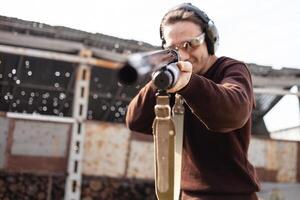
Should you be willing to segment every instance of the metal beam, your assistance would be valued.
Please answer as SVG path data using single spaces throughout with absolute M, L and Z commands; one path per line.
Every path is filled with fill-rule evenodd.
M 253 85 L 256 87 L 281 87 L 281 88 L 294 86 L 295 85 L 300 85 L 300 78 L 295 76 L 267 76 L 263 77 L 263 76 L 252 75 Z
M 47 38 L 38 36 L 33 36 L 25 34 L 14 34 L 10 32 L 2 31 L 0 31 L 0 44 L 10 45 L 15 46 L 19 46 L 28 48 L 39 49 L 69 53 L 77 53 L 82 49 L 86 47 L 81 43 L 77 42 L 58 39 Z M 126 56 L 122 54 L 102 49 L 94 47 L 89 47 L 89 48 L 93 53 L 96 57 L 104 59 L 111 60 L 119 62 L 124 62 L 126 58 Z
M 77 55 L 71 55 L 63 53 L 59 53 L 48 51 L 32 49 L 29 48 L 15 47 L 4 45 L 0 45 L 0 52 L 20 55 L 29 56 L 48 59 L 52 60 L 56 60 L 68 62 L 73 63 L 77 63 L 89 65 L 106 68 L 113 69 L 118 69 L 123 64 L 119 63 L 90 57 L 87 58 L 85 57 L 81 57 Z
M 76 79 L 74 91 L 73 104 L 73 116 L 77 121 L 73 123 L 72 130 L 72 134 L 69 151 L 68 166 L 68 175 L 66 179 L 65 188 L 65 193 L 64 200 L 80 200 L 81 195 L 82 172 L 84 149 L 84 143 L 86 128 L 85 120 L 87 119 L 87 115 L 89 95 L 89 89 L 91 73 L 91 69 L 88 65 L 80 64 L 76 69 Z M 85 57 L 91 57 L 91 51 L 87 49 L 80 52 L 80 56 Z
M 17 34 L 11 33 L 13 32 L 0 31 L 0 44 L 4 44 L 16 46 L 20 46 L 37 49 L 41 49 L 57 51 L 62 52 L 72 53 L 76 53 L 80 51 L 80 50 L 84 48 L 83 44 L 82 44 L 78 42 L 73 42 L 64 40 L 54 39 L 36 36 L 27 35 L 18 33 Z
M 286 90 L 279 88 L 254 88 L 254 93 L 257 94 L 267 94 L 278 95 L 282 96 L 287 95 L 295 95 L 300 97 L 300 92 L 291 92 L 293 91 Z
M 66 117 L 60 117 L 48 115 L 32 114 L 19 113 L 11 112 L 7 112 L 6 115 L 6 117 L 10 118 L 26 120 L 43 121 L 47 122 L 64 123 L 74 123 L 75 121 L 75 119 L 74 118 Z
M 93 56 L 96 57 L 109 60 L 112 60 L 116 62 L 125 62 L 127 58 L 127 56 L 123 54 L 121 54 L 114 52 L 101 49 L 93 47 L 88 48 L 93 52 Z

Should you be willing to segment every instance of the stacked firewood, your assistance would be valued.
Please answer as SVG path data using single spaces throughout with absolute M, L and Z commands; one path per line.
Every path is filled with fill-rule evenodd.
M 65 176 L 40 175 L 16 173 L 8 173 L 0 172 L 0 200 L 64 200 L 65 184 Z M 81 200 L 151 200 L 155 200 L 154 183 L 150 181 L 146 181 L 129 179 L 121 179 L 105 177 L 93 177 L 83 176 L 81 195 Z
M 133 200 L 131 199 L 138 200 L 155 200 L 154 183 L 152 182 L 138 180 L 119 179 L 100 177 L 84 177 L 83 181 L 82 190 L 82 200 Z
M 65 183 L 66 177 L 64 176 L 53 176 L 52 178 L 51 185 L 49 184 L 51 188 L 51 195 L 49 199 L 54 200 L 62 200 L 64 199 L 65 187 Z
M 47 199 L 48 179 L 47 177 L 39 176 L 34 176 L 19 174 L 12 174 L 6 175 L 0 174 L 0 199 L 3 200 L 34 200 L 32 199 L 41 200 L 45 200 Z

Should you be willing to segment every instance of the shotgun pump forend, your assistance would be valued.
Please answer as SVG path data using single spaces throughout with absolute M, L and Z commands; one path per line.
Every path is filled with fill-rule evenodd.
M 166 90 L 173 87 L 176 83 L 178 79 L 180 72 L 176 64 L 178 62 L 179 58 L 177 51 L 173 50 L 158 50 L 142 53 L 136 53 L 129 56 L 125 63 L 118 72 L 118 78 L 119 82 L 125 85 L 131 85 L 135 83 L 139 80 L 141 80 L 147 75 L 152 74 L 152 80 L 155 86 L 160 90 Z

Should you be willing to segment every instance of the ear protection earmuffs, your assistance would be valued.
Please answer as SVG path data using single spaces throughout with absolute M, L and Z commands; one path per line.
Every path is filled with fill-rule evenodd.
M 214 55 L 217 50 L 219 43 L 219 35 L 216 26 L 215 26 L 213 21 L 201 10 L 195 6 L 190 3 L 183 3 L 173 8 L 166 13 L 165 16 L 172 11 L 181 10 L 192 12 L 201 20 L 204 22 L 205 26 L 203 30 L 205 34 L 205 41 L 207 45 L 208 51 L 208 52 L 210 55 Z M 163 36 L 162 27 L 162 23 L 160 26 L 160 36 L 162 40 L 162 46 L 164 46 L 165 42 L 165 40 Z M 164 16 L 163 20 L 165 18 Z

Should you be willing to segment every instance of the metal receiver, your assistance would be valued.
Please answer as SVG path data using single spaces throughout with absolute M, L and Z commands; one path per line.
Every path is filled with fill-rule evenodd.
M 173 50 L 156 50 L 158 51 L 153 51 L 142 53 L 138 53 L 130 55 L 124 65 L 121 67 L 118 73 L 118 79 L 120 83 L 127 85 L 131 85 L 135 83 L 139 80 L 141 80 L 147 75 L 152 74 L 152 80 L 155 86 L 160 90 L 167 90 L 175 85 L 179 76 L 180 72 L 176 64 L 178 62 L 179 58 L 177 51 Z

